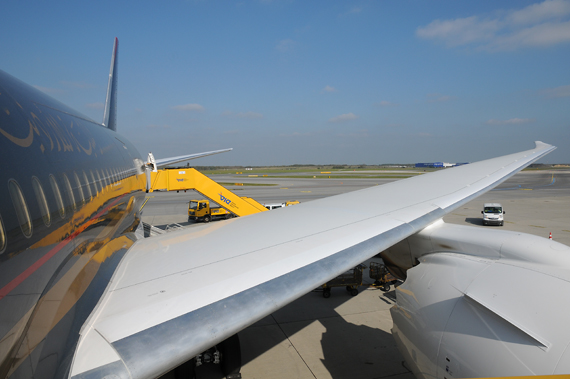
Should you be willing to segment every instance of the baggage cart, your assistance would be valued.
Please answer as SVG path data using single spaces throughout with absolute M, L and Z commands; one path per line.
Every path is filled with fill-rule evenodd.
M 390 290 L 390 285 L 395 283 L 398 280 L 391 274 L 390 274 L 388 270 L 384 264 L 375 262 L 370 262 L 369 275 L 370 279 L 375 279 L 373 286 L 380 288 L 381 290 L 385 292 Z
M 331 287 L 345 287 L 352 297 L 358 295 L 358 287 L 362 285 L 363 271 L 366 267 L 365 265 L 361 264 L 343 274 L 342 274 L 321 286 L 323 290 L 323 297 L 328 298 L 331 296 Z

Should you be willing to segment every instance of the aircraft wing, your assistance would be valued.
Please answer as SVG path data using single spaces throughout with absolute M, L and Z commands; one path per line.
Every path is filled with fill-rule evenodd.
M 155 162 L 157 168 L 161 168 L 173 164 L 189 160 L 199 158 L 216 154 L 231 151 L 232 147 L 227 149 L 218 150 L 212 151 L 199 153 L 179 156 L 167 158 L 157 159 Z
M 73 363 L 71 377 L 80 378 L 102 377 L 110 373 L 120 377 L 146 378 L 157 377 L 248 326 L 338 275 L 424 228 L 449 212 L 494 187 L 555 148 L 537 141 L 534 149 L 394 182 L 384 185 L 231 220 L 197 226 L 137 241 L 123 259 L 97 307 L 83 327 Z

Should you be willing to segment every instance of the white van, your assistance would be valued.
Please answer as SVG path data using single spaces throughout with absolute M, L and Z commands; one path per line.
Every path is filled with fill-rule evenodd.
M 504 226 L 504 218 L 503 216 L 505 213 L 500 203 L 484 203 L 484 210 L 480 212 L 483 214 L 483 225 L 497 225 Z

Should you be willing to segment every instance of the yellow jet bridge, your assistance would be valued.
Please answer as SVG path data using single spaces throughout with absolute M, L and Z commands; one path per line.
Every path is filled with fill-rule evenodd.
M 175 191 L 188 190 L 193 190 L 212 200 L 228 210 L 238 216 L 243 216 L 268 210 L 263 205 L 251 198 L 245 197 L 240 197 L 193 168 L 182 168 L 180 169 L 164 169 L 151 172 L 151 187 L 148 192 L 159 190 Z

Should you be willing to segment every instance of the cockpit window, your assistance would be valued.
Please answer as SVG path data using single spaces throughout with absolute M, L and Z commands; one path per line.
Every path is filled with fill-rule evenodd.
M 14 180 L 9 180 L 9 187 L 10 193 L 12 200 L 22 232 L 26 238 L 30 238 L 33 232 L 33 228 L 29 212 L 24 196 L 18 183 Z
M 43 221 L 46 226 L 50 226 L 51 222 L 51 216 L 45 194 L 43 189 L 41 183 L 37 177 L 32 177 L 32 183 L 33 187 L 40 210 Z
M 62 220 L 65 216 L 65 209 L 59 187 L 55 178 L 53 175 L 49 175 L 50 182 L 52 190 L 54 194 L 59 213 Z

